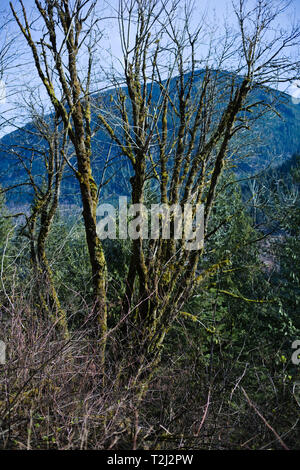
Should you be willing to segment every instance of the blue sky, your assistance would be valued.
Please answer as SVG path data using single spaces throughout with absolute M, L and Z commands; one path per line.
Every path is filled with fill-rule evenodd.
M 20 54 L 18 54 L 13 67 L 5 71 L 0 83 L 0 115 L 5 113 L 9 116 L 18 113 L 20 122 L 26 119 L 19 105 L 26 93 L 26 87 L 32 86 L 34 83 L 38 84 L 39 82 L 36 78 L 34 67 L 31 63 L 31 56 L 29 50 L 25 51 L 21 37 L 16 44 L 16 53 L 20 49 Z M 232 11 L 231 0 L 195 0 L 193 11 L 193 20 L 196 24 L 200 19 L 203 12 L 203 8 L 208 10 L 211 21 L 215 20 L 222 23 L 225 17 L 230 21 L 233 14 Z M 107 32 L 103 39 L 104 43 L 104 49 L 109 47 L 115 60 L 122 55 L 118 39 L 118 32 L 116 24 L 111 20 L 107 20 L 105 25 Z M 300 0 L 292 0 L 290 8 L 280 19 L 280 23 L 277 27 L 288 27 L 294 22 L 300 22 Z M 288 88 L 285 84 L 280 87 L 284 91 L 288 92 L 294 96 L 295 103 L 300 103 L 300 88 L 298 88 L 299 83 L 295 82 Z M 100 0 L 99 5 L 106 4 L 107 8 L 117 8 L 118 0 Z M 34 0 L 23 0 L 26 8 L 29 13 L 34 7 Z M 7 34 L 13 34 L 18 31 L 17 26 L 12 22 L 7 29 Z M 47 97 L 44 91 L 40 87 L 35 90 L 40 93 L 41 101 L 47 101 Z M 9 10 L 9 0 L 1 0 L 1 8 Z M 293 51 L 295 55 L 299 55 L 299 46 Z M 13 0 L 13 3 L 17 8 L 18 0 Z M 2 133 L 12 129 L 8 126 Z M 0 22 L 3 21 L 4 16 L 0 16 Z M 21 92 L 21 97 L 17 94 Z M 254 0 L 247 0 L 250 2 Z

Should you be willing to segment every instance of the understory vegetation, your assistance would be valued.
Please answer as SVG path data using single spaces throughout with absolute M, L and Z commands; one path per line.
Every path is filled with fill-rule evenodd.
M 68 320 L 69 338 L 65 338 L 35 295 L 36 280 L 32 276 L 27 242 L 4 216 L 7 212 L 2 204 L 1 233 L 2 259 L 1 282 L 1 334 L 7 344 L 9 361 L 1 369 L 1 447 L 21 449 L 139 449 L 266 449 L 299 448 L 299 409 L 294 384 L 299 378 L 299 368 L 291 362 L 291 345 L 299 331 L 299 317 L 297 313 L 299 298 L 299 241 L 298 234 L 299 198 L 292 206 L 286 201 L 284 225 L 278 219 L 276 233 L 269 235 L 254 228 L 252 207 L 244 202 L 240 188 L 231 176 L 234 190 L 230 189 L 218 200 L 212 222 L 218 224 L 224 210 L 230 220 L 207 244 L 205 262 L 201 272 L 205 280 L 182 309 L 165 342 L 160 364 L 147 384 L 147 394 L 140 396 L 142 378 L 127 373 L 131 366 L 125 337 L 121 335 L 122 325 L 119 309 L 129 242 L 108 240 L 106 246 L 110 282 L 108 310 L 109 314 L 107 357 L 104 381 L 94 328 L 96 315 L 90 307 L 92 303 L 92 284 L 83 228 L 76 217 L 58 215 L 51 231 L 47 255 L 55 277 L 55 286 Z M 280 196 L 277 190 L 272 193 L 272 178 L 267 174 L 269 205 Z M 288 181 L 294 168 L 276 171 Z M 266 187 L 263 178 L 257 182 L 265 196 Z M 276 215 L 279 219 L 283 208 L 281 202 Z M 264 212 L 267 213 L 267 203 L 263 199 Z M 272 206 L 272 223 L 276 207 Z M 223 249 L 226 245 L 226 260 Z

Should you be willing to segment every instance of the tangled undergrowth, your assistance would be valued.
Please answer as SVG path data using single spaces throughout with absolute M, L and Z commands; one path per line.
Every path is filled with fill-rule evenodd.
M 20 298 L 11 303 L 1 327 L 1 334 L 7 343 L 7 360 L 0 370 L 0 449 L 219 449 L 298 449 L 300 440 L 299 422 L 300 410 L 292 391 L 292 382 L 287 375 L 284 362 L 279 368 L 273 367 L 272 356 L 265 362 L 259 345 L 249 353 L 247 363 L 241 357 L 233 361 L 226 360 L 226 355 L 214 353 L 207 362 L 187 329 L 181 339 L 175 335 L 169 340 L 177 342 L 176 354 L 169 354 L 167 347 L 142 401 L 137 397 L 137 382 L 131 377 L 124 381 L 126 366 L 126 349 L 115 355 L 115 350 L 121 346 L 113 332 L 109 343 L 104 381 L 96 342 L 86 328 L 78 329 L 67 340 L 61 337 L 52 322 L 40 316 L 25 299 Z

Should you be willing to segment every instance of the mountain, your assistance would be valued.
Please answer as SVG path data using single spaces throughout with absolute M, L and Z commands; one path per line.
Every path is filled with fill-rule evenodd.
M 240 176 L 250 175 L 261 171 L 269 166 L 278 166 L 300 150 L 300 106 L 293 103 L 290 96 L 269 88 L 256 90 L 253 94 L 252 100 L 265 102 L 271 106 L 275 98 L 277 115 L 270 112 L 262 116 L 258 121 L 254 122 L 247 139 L 241 143 L 244 148 L 243 152 L 248 157 L 238 159 L 234 171 Z M 26 180 L 26 172 L 15 152 L 21 153 L 23 161 L 32 166 L 32 170 L 38 180 L 42 181 L 42 171 L 40 155 L 34 149 L 39 150 L 46 149 L 45 143 L 37 133 L 33 121 L 22 128 L 8 134 L 0 139 L 0 186 L 5 188 Z M 103 131 L 98 130 L 93 140 L 92 154 L 94 170 L 97 182 L 109 180 L 108 184 L 101 189 L 101 200 L 110 200 L 113 195 L 128 195 L 130 191 L 129 175 L 131 171 L 128 163 L 125 157 L 115 158 L 116 163 L 108 167 L 103 175 L 106 157 L 110 151 L 110 157 L 118 157 L 120 153 L 116 147 L 111 145 L 110 139 Z M 68 167 L 63 180 L 61 199 L 62 204 L 73 204 L 80 205 L 79 191 L 78 184 Z M 9 206 L 20 206 L 29 202 L 32 197 L 29 186 L 22 186 L 6 193 L 6 198 Z M 110 91 L 100 95 L 94 95 L 93 99 L 96 104 L 100 97 L 103 104 L 109 109 L 111 98 L 114 91 Z M 159 96 L 159 86 L 153 88 L 154 99 Z M 96 112 L 92 114 L 92 121 L 95 127 L 97 121 Z M 176 77 L 172 88 L 176 91 Z M 198 80 L 202 80 L 200 71 Z M 197 79 L 194 86 L 197 87 Z

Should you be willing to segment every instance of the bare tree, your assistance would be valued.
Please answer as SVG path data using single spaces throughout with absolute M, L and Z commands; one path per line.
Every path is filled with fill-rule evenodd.
M 112 74 L 111 83 L 114 87 L 109 103 L 105 97 L 100 98 L 100 107 L 96 110 L 100 124 L 129 163 L 132 173 L 130 178 L 132 202 L 136 204 L 145 202 L 147 186 L 155 190 L 157 202 L 171 208 L 178 204 L 182 209 L 186 202 L 204 205 L 205 240 L 210 236 L 210 218 L 223 170 L 232 164 L 236 144 L 250 129 L 251 121 L 272 110 L 272 105 L 257 97 L 259 90 L 298 77 L 299 64 L 290 57 L 289 50 L 298 43 L 300 34 L 299 25 L 287 31 L 275 27 L 288 2 L 257 0 L 250 4 L 244 0 L 234 2 L 233 7 L 236 23 L 225 26 L 223 33 L 210 28 L 204 16 L 198 26 L 193 26 L 193 3 L 176 0 L 120 0 L 117 15 L 123 67 L 121 80 L 119 71 Z M 55 110 L 56 115 L 63 123 L 65 134 L 73 144 L 78 166 L 72 166 L 80 185 L 86 236 L 93 276 L 95 304 L 99 317 L 104 357 L 107 316 L 106 295 L 106 265 L 102 246 L 96 230 L 96 212 L 99 196 L 99 186 L 95 181 L 91 163 L 92 139 L 91 113 L 93 105 L 90 94 L 93 60 L 99 36 L 94 39 L 93 33 L 98 19 L 93 16 L 96 1 L 79 0 L 73 4 L 70 0 L 34 0 L 42 30 L 37 39 L 23 2 L 19 0 L 21 10 L 18 14 L 11 3 L 13 15 L 31 51 L 38 74 Z M 132 250 L 123 302 L 123 312 L 126 316 L 132 358 L 139 367 L 148 364 L 150 369 L 159 358 L 164 338 L 194 288 L 208 274 L 200 268 L 205 249 L 186 251 L 185 240 L 165 239 L 161 236 L 147 242 L 140 237 L 132 241 Z M 81 52 L 86 52 L 87 61 L 85 69 L 80 59 Z
M 32 34 L 32 26 L 28 17 L 24 3 L 20 0 L 21 13 L 17 12 L 11 3 L 10 4 L 14 17 L 31 50 L 37 72 L 46 90 L 57 115 L 62 121 L 66 132 L 74 147 L 78 166 L 74 170 L 80 187 L 83 210 L 83 216 L 93 278 L 95 310 L 98 314 L 100 330 L 102 336 L 103 354 L 104 359 L 106 324 L 107 320 L 106 291 L 106 265 L 102 245 L 96 230 L 96 212 L 98 201 L 98 188 L 93 175 L 91 161 L 91 141 L 92 137 L 91 120 L 91 104 L 90 91 L 93 61 L 93 53 L 95 44 L 91 33 L 97 21 L 92 14 L 97 1 L 78 0 L 74 3 L 68 0 L 47 0 L 43 2 L 39 0 L 35 0 L 35 7 L 40 16 L 41 28 L 40 37 L 36 39 L 36 34 Z M 88 58 L 84 76 L 80 72 L 79 56 L 84 53 Z
M 68 336 L 67 320 L 56 291 L 52 270 L 47 255 L 47 244 L 48 238 L 58 206 L 61 186 L 68 150 L 68 141 L 66 132 L 61 132 L 60 119 L 55 115 L 45 116 L 43 109 L 38 110 L 31 102 L 30 107 L 31 125 L 22 131 L 22 141 L 6 148 L 2 144 L 2 151 L 15 160 L 14 164 L 20 166 L 22 173 L 22 182 L 4 188 L 5 192 L 18 189 L 22 186 L 26 186 L 30 200 L 30 213 L 23 212 L 25 222 L 20 228 L 20 233 L 28 238 L 30 246 L 30 259 L 34 274 L 36 296 L 40 301 L 41 311 L 52 317 L 53 321 L 61 328 L 65 336 Z
M 106 131 L 130 162 L 133 174 L 131 178 L 133 204 L 145 202 L 145 190 L 147 181 L 154 188 L 156 201 L 171 208 L 175 204 L 182 206 L 187 202 L 204 204 L 205 238 L 209 236 L 209 221 L 221 175 L 232 159 L 232 143 L 247 133 L 253 115 L 257 118 L 272 107 L 257 97 L 256 90 L 297 77 L 299 66 L 288 54 L 290 48 L 298 43 L 300 35 L 299 25 L 288 31 L 272 29 L 287 6 L 280 2 L 269 2 L 258 0 L 249 6 L 244 0 L 234 3 L 236 26 L 227 26 L 222 37 L 209 29 L 204 18 L 198 26 L 192 27 L 193 4 L 184 1 L 183 12 L 178 13 L 183 2 L 152 0 L 120 0 L 118 12 L 119 34 L 122 51 L 125 82 L 117 80 L 118 72 L 112 75 L 113 90 L 110 104 L 106 107 L 104 101 L 98 112 L 99 119 Z M 183 240 L 165 239 L 152 240 L 148 243 L 141 237 L 132 241 L 132 250 L 123 303 L 123 312 L 134 312 L 127 316 L 128 333 L 131 339 L 132 355 L 138 367 L 148 365 L 150 369 L 159 358 L 164 338 L 192 291 L 209 273 L 201 272 L 201 260 L 205 250 L 186 251 Z

